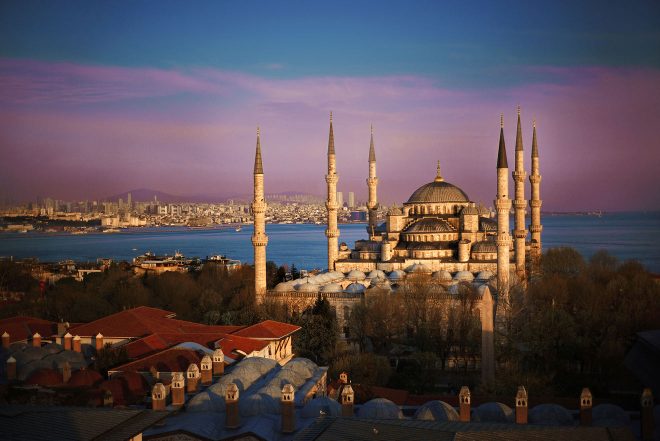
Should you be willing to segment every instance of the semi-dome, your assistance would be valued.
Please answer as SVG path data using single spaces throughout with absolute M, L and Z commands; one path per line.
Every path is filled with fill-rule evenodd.
M 455 231 L 453 227 L 447 222 L 441 219 L 434 217 L 424 218 L 414 223 L 403 231 L 406 233 L 450 233 Z
M 418 188 L 410 197 L 407 202 L 408 204 L 431 203 L 469 202 L 468 196 L 458 187 L 448 182 L 436 180 Z
M 460 213 L 462 215 L 479 215 L 480 213 L 479 209 L 473 204 L 470 204 L 462 209 Z
M 494 240 L 487 240 L 486 241 L 482 241 L 475 243 L 472 247 L 472 253 L 497 253 L 497 246 Z

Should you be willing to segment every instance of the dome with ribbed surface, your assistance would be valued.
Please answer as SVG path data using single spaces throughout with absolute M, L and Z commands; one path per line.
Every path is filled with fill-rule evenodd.
M 414 223 L 403 231 L 406 233 L 438 233 L 455 232 L 454 228 L 446 221 L 438 218 L 431 217 L 422 219 Z
M 469 202 L 468 196 L 459 188 L 449 182 L 441 181 L 434 181 L 420 187 L 412 194 L 407 202 L 408 204 L 417 203 L 437 203 L 460 202 Z

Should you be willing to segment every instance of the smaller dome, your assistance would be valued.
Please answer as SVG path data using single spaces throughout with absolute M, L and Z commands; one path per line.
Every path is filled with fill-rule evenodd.
M 480 214 L 478 209 L 473 202 L 470 205 L 466 206 L 461 210 L 460 214 L 463 215 L 478 215 Z
M 296 291 L 301 292 L 307 292 L 309 293 L 314 292 L 318 292 L 319 290 L 319 286 L 315 284 L 308 282 L 307 283 L 303 283 L 296 286 Z
M 479 215 L 489 217 L 491 214 L 490 210 L 488 209 L 482 205 L 477 205 L 477 210 Z
M 315 281 L 313 277 L 303 277 L 305 278 L 301 278 L 295 281 L 296 282 L 296 286 L 298 286 L 302 284 L 310 283 L 311 284 L 315 284 Z
M 277 284 L 274 289 L 275 292 L 287 292 L 294 291 L 294 285 L 290 282 L 282 282 L 278 284 Z
M 386 286 L 390 287 L 390 283 L 386 275 L 385 277 L 372 278 L 370 283 L 370 287 Z
M 606 403 L 593 407 L 592 411 L 593 425 L 601 427 L 626 427 L 630 425 L 630 417 L 627 412 L 619 406 Z
M 244 417 L 256 416 L 264 414 L 278 414 L 280 409 L 278 404 L 271 396 L 263 394 L 252 394 L 245 397 L 240 396 L 239 407 L 240 415 Z
M 381 419 L 403 419 L 403 415 L 399 407 L 391 401 L 383 398 L 377 398 L 369 401 L 362 405 L 358 411 L 358 417 L 362 418 Z
M 347 279 L 355 282 L 356 281 L 360 281 L 365 279 L 366 278 L 365 274 L 361 271 L 357 270 L 353 270 L 348 273 L 346 277 Z
M 68 382 L 68 386 L 83 387 L 91 387 L 101 383 L 104 379 L 101 374 L 94 370 L 86 369 L 81 369 L 72 373 L 71 377 Z
M 404 271 L 400 270 L 395 270 L 390 273 L 388 277 L 389 277 L 390 281 L 394 282 L 395 281 L 399 281 L 404 279 L 406 275 Z
M 474 280 L 474 276 L 471 272 L 467 271 L 458 271 L 454 276 L 454 280 L 461 282 L 471 282 Z
M 426 265 L 417 263 L 410 266 L 406 269 L 406 272 L 410 273 L 419 274 L 429 274 L 432 272 L 430 268 Z
M 471 251 L 474 253 L 497 253 L 497 246 L 495 242 L 490 240 L 483 241 L 477 242 L 472 246 Z
M 505 404 L 498 402 L 487 402 L 477 407 L 474 411 L 476 420 L 482 422 L 505 423 L 509 423 L 514 421 L 514 413 L 512 409 Z
M 29 384 L 44 386 L 52 386 L 61 385 L 63 382 L 63 378 L 61 373 L 53 369 L 41 368 L 31 373 L 24 383 Z
M 349 285 L 348 285 L 344 291 L 347 293 L 356 294 L 363 293 L 365 290 L 365 286 L 359 283 L 355 282 L 354 282 Z
M 367 277 L 367 279 L 382 278 L 386 278 L 384 271 L 375 269 L 377 270 L 372 270 Z
M 442 271 L 438 271 L 434 272 L 432 276 L 434 280 L 442 282 L 450 282 L 452 281 L 452 277 L 450 273 L 449 272 L 445 270 L 440 270 Z
M 532 424 L 556 426 L 564 426 L 573 425 L 574 422 L 571 414 L 565 407 L 555 404 L 542 404 L 536 406 L 529 411 L 529 423 Z
M 482 271 L 480 272 L 479 272 L 476 278 L 477 281 L 481 281 L 485 282 L 488 281 L 494 277 L 494 275 L 492 272 L 488 271 Z
M 438 400 L 434 400 L 426 403 L 419 408 L 415 414 L 415 419 L 418 420 L 443 421 L 459 421 L 459 416 L 456 410 L 446 402 Z
M 321 287 L 320 291 L 324 293 L 331 293 L 342 292 L 343 290 L 342 286 L 337 283 L 330 283 Z
M 320 416 L 341 416 L 341 406 L 337 401 L 325 396 L 319 396 L 309 401 L 303 408 L 301 413 L 303 418 L 316 418 Z
M 449 233 L 455 231 L 453 227 L 446 221 L 442 219 L 432 217 L 430 218 L 424 218 L 414 223 L 410 226 L 404 230 L 404 233 Z

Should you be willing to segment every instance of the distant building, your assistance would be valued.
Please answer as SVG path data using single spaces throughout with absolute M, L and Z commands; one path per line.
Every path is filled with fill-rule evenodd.
M 343 193 L 340 191 L 338 191 L 336 196 L 337 202 L 338 207 L 341 209 L 344 205 L 343 197 Z
M 351 209 L 355 208 L 355 195 L 352 191 L 348 193 L 348 208 Z

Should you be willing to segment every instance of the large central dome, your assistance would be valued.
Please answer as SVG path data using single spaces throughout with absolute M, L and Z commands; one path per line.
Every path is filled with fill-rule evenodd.
M 411 195 L 407 202 L 408 204 L 433 203 L 469 202 L 468 196 L 458 187 L 445 181 L 436 179 L 436 180 L 420 187 Z

